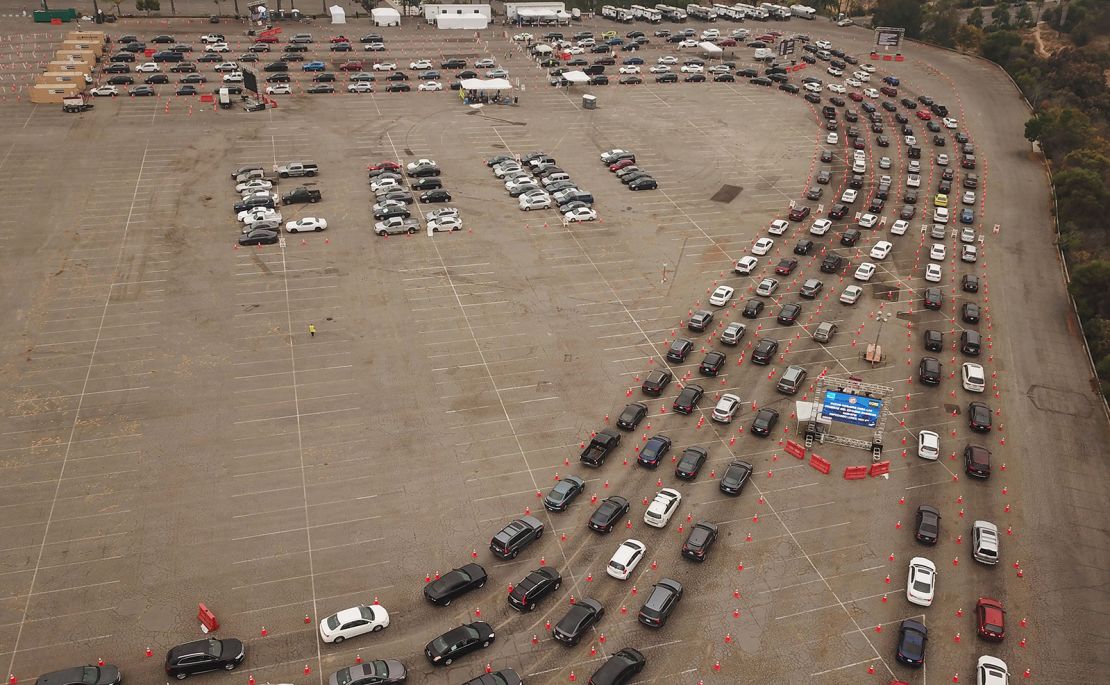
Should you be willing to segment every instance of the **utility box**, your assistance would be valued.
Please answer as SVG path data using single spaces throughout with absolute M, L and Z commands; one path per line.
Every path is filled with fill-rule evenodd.
M 582 103 L 583 109 L 591 110 L 595 110 L 597 107 L 597 100 L 596 96 L 586 94 L 582 96 Z
M 62 104 L 66 98 L 76 97 L 80 96 L 81 88 L 74 84 L 40 84 L 32 87 L 30 93 L 30 102 L 37 104 Z

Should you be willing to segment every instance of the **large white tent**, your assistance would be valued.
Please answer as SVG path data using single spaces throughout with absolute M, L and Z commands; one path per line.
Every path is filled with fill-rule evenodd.
M 507 79 L 499 78 L 490 79 L 472 78 L 470 79 L 462 79 L 460 82 L 461 89 L 468 91 L 503 91 L 512 90 L 513 86 Z
M 573 84 L 585 84 L 589 83 L 590 79 L 589 75 L 581 71 L 571 71 L 562 73 L 562 78 Z
M 345 11 L 340 5 L 332 5 L 329 9 L 332 24 L 346 24 L 345 15 Z
M 371 10 L 371 14 L 372 20 L 375 26 L 400 26 L 400 14 L 396 9 L 385 7 L 381 8 L 375 8 Z
M 723 54 L 723 49 L 717 45 L 711 42 L 703 41 L 698 44 L 698 48 L 703 52 L 715 56 Z

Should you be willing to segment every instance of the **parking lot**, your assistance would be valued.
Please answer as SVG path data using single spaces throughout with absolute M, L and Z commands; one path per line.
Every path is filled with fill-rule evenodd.
M 981 653 L 1004 658 L 1015 681 L 1026 671 L 1044 682 L 1095 682 L 1097 612 L 1084 613 L 1080 592 L 1048 601 L 1046 590 L 1104 576 L 1104 554 L 1081 570 L 1055 535 L 1089 515 L 1064 489 L 1104 481 L 1096 464 L 1070 463 L 1056 482 L 1039 457 L 1051 443 L 1063 459 L 1107 438 L 1105 417 L 1076 383 L 1047 383 L 1043 377 L 1083 379 L 1077 344 L 1056 307 L 1064 295 L 1053 276 L 1032 293 L 1019 267 L 1050 257 L 1051 242 L 1028 216 L 1047 217 L 1047 189 L 1020 136 L 1025 114 L 1003 76 L 952 55 L 912 46 L 905 62 L 877 61 L 874 77 L 899 76 L 901 97 L 934 96 L 977 146 L 976 263 L 961 263 L 955 215 L 942 241 L 927 236 L 942 151 L 958 159 L 953 129 L 940 149 L 911 115 L 923 152 L 918 210 L 905 236 L 890 236 L 910 164 L 892 113 L 880 109 L 892 146 L 880 149 L 861 116 L 867 168 L 861 197 L 825 237 L 806 230 L 847 188 L 851 155 L 842 114 L 838 144 L 827 144 L 819 105 L 747 81 L 555 88 L 521 45 L 493 26 L 477 40 L 410 27 L 382 30 L 391 61 L 493 58 L 523 84 L 517 107 L 465 107 L 454 92 L 292 94 L 265 112 L 221 111 L 190 97 L 97 98 L 92 113 L 67 116 L 52 106 L 0 103 L 9 142 L 0 144 L 0 196 L 7 210 L 0 233 L 11 288 L 5 289 L 5 483 L 0 655 L 21 683 L 51 669 L 101 659 L 121 665 L 127 682 L 161 682 L 164 649 L 199 636 L 195 605 L 203 601 L 248 649 L 245 666 L 212 682 L 318 683 L 358 659 L 401 658 L 415 683 L 462 683 L 490 668 L 513 668 L 530 683 L 583 682 L 612 652 L 631 645 L 648 658 L 637 683 L 761 682 L 971 682 Z M 890 476 L 844 481 L 843 468 L 872 462 L 865 451 L 816 445 L 833 470 L 826 476 L 785 452 L 785 440 L 802 441 L 794 407 L 822 373 L 893 387 L 883 453 Z M 282 207 L 284 220 L 324 216 L 329 229 L 260 247 L 237 247 L 231 169 L 307 160 L 318 163 L 322 203 Z M 367 164 L 435 159 L 465 226 L 458 232 L 377 237 L 372 230 Z M 483 161 L 544 150 L 595 198 L 599 221 L 565 224 L 556 210 L 521 212 Z M 498 632 L 492 647 L 437 669 L 420 653 L 432 637 L 479 616 Z M 331 646 L 318 640 L 318 620 L 347 607 L 376 602 L 389 609 L 392 624 L 382 633 Z M 596 471 L 578 464 L 580 448 L 633 400 L 648 404 L 648 417 Z M 680 450 L 705 446 L 710 458 L 695 481 L 679 481 L 667 459 L 656 471 L 636 466 L 638 446 L 661 432 Z M 475 560 L 491 582 L 444 609 L 420 596 L 426 578 Z M 563 587 L 532 614 L 517 614 L 501 596 L 541 563 L 562 573 Z M 547 533 L 514 561 L 497 561 L 487 548 L 492 534 L 527 511 L 545 523 Z M 572 649 L 552 640 L 548 627 L 585 596 L 601 601 L 607 614 L 589 637 Z M 755 287 L 802 237 L 816 242 L 754 321 L 740 316 Z M 884 173 L 894 178 L 885 221 L 850 248 L 836 244 Z M 667 576 L 683 583 L 686 595 L 665 628 L 651 631 L 635 615 L 654 583 Z M 639 392 L 645 374 L 660 367 L 707 390 L 694 417 L 672 411 L 677 382 L 658 399 Z M 981 332 L 988 391 L 976 397 L 961 388 L 957 339 L 964 328 Z M 814 212 L 790 227 L 748 277 L 732 267 L 794 202 Z M 626 149 L 659 181 L 659 189 L 630 193 L 599 160 L 600 152 Z M 871 33 L 798 20 L 772 28 L 823 37 L 866 62 Z M 915 671 L 894 661 L 899 623 L 919 619 L 930 629 L 927 664 Z M 907 562 L 927 555 L 939 569 L 936 599 L 928 609 L 905 601 Z M 980 596 L 1000 598 L 1008 608 L 1006 641 L 994 646 L 975 637 L 974 606 Z M 837 301 L 876 240 L 895 244 L 855 306 Z M 627 497 L 631 511 L 610 536 L 586 529 L 593 495 Z M 968 536 L 976 519 L 993 520 L 1004 533 L 999 566 L 974 562 Z M 626 582 L 604 575 L 610 555 L 629 536 L 647 544 L 645 559 Z M 722 536 L 703 565 L 679 555 L 690 524 L 716 522 Z M 923 274 L 933 242 L 944 242 L 942 309 L 922 308 Z M 570 473 L 586 480 L 584 494 L 564 513 L 546 513 L 538 496 Z M 666 529 L 645 526 L 642 512 L 660 487 L 676 488 L 684 498 Z M 919 504 L 935 505 L 943 516 L 941 541 L 931 549 L 911 539 Z M 961 455 L 968 442 L 991 448 L 993 472 L 985 483 L 965 475 Z M 737 457 L 755 466 L 745 493 L 729 498 L 715 483 Z M 797 398 L 776 393 L 775 382 L 790 365 L 804 366 L 810 378 Z M 732 425 L 707 417 L 722 393 L 736 393 L 744 404 Z M 994 430 L 979 436 L 967 426 L 969 400 L 990 404 Z M 758 408 L 781 413 L 773 436 L 758 438 L 748 430 Z M 923 428 L 940 434 L 940 460 L 917 459 L 917 434 Z M 917 362 L 931 353 L 944 365 L 939 386 L 920 384 Z M 750 351 L 764 337 L 781 342 L 771 366 L 753 366 Z M 728 355 L 720 376 L 699 377 L 703 348 Z M 700 308 L 717 311 L 711 331 L 694 334 L 684 324 Z M 732 320 L 749 325 L 740 346 L 723 346 L 718 332 Z M 691 338 L 695 350 L 683 364 L 664 359 L 672 340 Z M 708 294 L 722 283 L 737 289 L 729 306 L 709 307 Z M 920 337 L 928 327 L 945 333 L 943 352 L 925 352 Z M 823 167 L 833 173 L 820 201 L 803 200 Z M 562 31 L 642 30 L 595 19 Z M 818 322 L 835 322 L 840 332 L 826 345 L 810 339 Z M 802 300 L 796 292 L 812 276 L 825 282 L 817 300 Z M 802 303 L 796 325 L 775 322 L 781 304 Z M 831 251 L 848 259 L 838 274 L 817 270 Z M 1037 346 L 1070 351 L 1033 369 Z M 978 325 L 960 319 L 964 301 L 984 307 Z M 639 56 L 684 53 L 653 41 Z M 980 277 L 978 294 L 959 290 L 965 273 Z M 1067 615 L 1079 638 L 1049 630 Z M 180 39 L 209 30 L 195 24 L 171 29 Z M 886 351 L 879 364 L 861 357 L 876 342 Z M 583 92 L 599 96 L 598 110 L 582 109 Z M 797 73 L 828 78 L 821 62 Z M 867 430 L 836 427 L 835 431 L 867 439 Z M 1026 331 L 1031 314 L 1047 325 Z M 282 178 L 279 194 L 301 183 Z

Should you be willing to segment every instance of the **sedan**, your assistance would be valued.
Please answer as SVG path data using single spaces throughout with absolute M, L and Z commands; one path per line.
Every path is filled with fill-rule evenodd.
M 839 300 L 842 304 L 853 305 L 859 300 L 863 293 L 863 289 L 858 286 L 854 285 L 850 285 L 845 288 L 840 297 Z
M 322 620 L 319 625 L 321 639 L 325 642 L 338 644 L 349 638 L 372 632 L 378 632 L 389 626 L 390 620 L 388 612 L 381 605 L 369 606 L 361 605 L 341 611 Z
M 801 314 L 802 309 L 800 305 L 796 303 L 789 303 L 782 307 L 777 317 L 778 322 L 785 325 L 791 325 L 795 323 Z
M 735 460 L 730 463 L 723 474 L 719 482 L 719 487 L 722 492 L 731 495 L 739 495 L 750 478 L 754 467 L 750 463 L 739 460 Z
M 623 685 L 630 682 L 634 676 L 642 671 L 646 663 L 646 659 L 640 651 L 630 647 L 626 647 L 612 655 L 590 678 L 588 682 L 598 685 Z
M 803 283 L 799 291 L 799 295 L 804 298 L 811 299 L 815 299 L 819 294 L 823 288 L 823 284 L 819 279 L 810 278 Z
M 775 272 L 777 275 L 788 276 L 795 270 L 799 263 L 797 259 L 793 258 L 784 258 L 776 265 Z
M 450 605 L 454 599 L 473 590 L 481 588 L 485 585 L 487 578 L 486 572 L 482 566 L 472 563 L 451 571 L 439 578 L 425 585 L 423 592 L 426 599 L 433 604 L 446 607 Z
M 831 229 L 833 223 L 828 219 L 820 218 L 815 220 L 810 228 L 809 232 L 814 235 L 823 235 Z
M 873 263 L 867 262 L 862 262 L 857 268 L 853 276 L 856 281 L 869 282 L 874 275 L 877 267 Z
M 1002 641 L 1005 636 L 1005 611 L 1001 603 L 995 599 L 983 597 L 978 600 L 976 607 L 977 631 L 981 638 L 992 641 Z
M 979 305 L 974 303 L 964 303 L 961 307 L 961 318 L 964 323 L 975 324 L 979 323 L 981 314 Z
M 591 208 L 587 207 L 580 207 L 564 213 L 564 219 L 568 222 L 587 222 L 596 220 L 598 217 L 597 212 Z
M 400 661 L 393 659 L 386 660 L 376 660 L 344 668 L 332 674 L 328 681 L 328 685 L 389 685 L 406 682 L 407 672 L 405 667 Z
M 435 81 L 425 81 L 418 86 L 418 91 L 431 92 L 438 91 L 442 91 L 443 87 L 442 83 Z
M 604 534 L 610 533 L 620 518 L 626 516 L 630 508 L 629 502 L 625 498 L 618 496 L 610 496 L 601 502 L 588 521 L 588 527 L 592 530 Z M 669 438 L 667 442 L 669 448 Z
M 383 62 L 379 63 L 375 63 L 372 67 L 372 71 L 393 71 L 397 69 L 397 65 L 394 63 Z
M 979 432 L 990 432 L 992 423 L 991 417 L 992 413 L 990 407 L 984 403 L 980 402 L 971 402 L 968 406 L 969 427 L 974 431 Z
M 117 685 L 123 681 L 118 667 L 100 662 L 102 665 L 97 666 L 91 665 L 74 667 L 41 675 L 35 680 L 35 685 Z
M 221 639 L 209 638 L 175 646 L 168 651 L 165 662 L 165 670 L 167 675 L 183 680 L 190 675 L 219 670 L 232 671 L 245 660 L 245 651 L 243 643 L 239 639 L 229 638 Z
M 635 429 L 646 416 L 648 411 L 647 405 L 638 402 L 628 404 L 617 418 L 616 425 L 620 428 L 630 431 Z
M 680 413 L 690 415 L 696 408 L 698 402 L 704 394 L 704 390 L 701 385 L 693 384 L 688 384 L 683 389 L 673 402 L 673 410 Z M 643 457 L 643 451 L 640 456 Z M 645 444 L 645 451 L 647 447 Z
M 684 450 L 676 465 L 675 472 L 676 477 L 685 480 L 693 480 L 698 474 L 701 468 L 708 459 L 708 451 L 703 447 L 692 446 Z
M 574 604 L 553 628 L 552 635 L 555 639 L 569 646 L 577 645 L 584 635 L 592 628 L 599 623 L 605 612 L 604 607 L 594 599 L 584 597 Z
M 721 285 L 716 288 L 709 298 L 709 304 L 716 306 L 726 306 L 731 299 L 735 291 L 732 287 L 725 285 Z
M 241 246 L 249 246 L 275 244 L 279 241 L 279 232 L 268 229 L 254 229 L 248 233 L 240 235 L 237 242 Z
M 943 275 L 942 268 L 937 264 L 931 263 L 926 265 L 924 276 L 924 278 L 927 282 L 936 283 L 941 282 Z
M 878 260 L 886 259 L 893 247 L 892 243 L 885 241 L 878 241 L 872 248 L 869 253 L 871 258 Z
M 605 568 L 608 575 L 619 580 L 627 580 L 644 556 L 646 552 L 646 544 L 634 539 L 629 539 L 620 544 Z
M 290 233 L 307 232 L 319 232 L 327 229 L 328 224 L 326 220 L 321 218 L 307 217 L 296 220 L 286 222 L 286 231 Z
M 551 490 L 543 500 L 543 505 L 548 511 L 557 512 L 565 512 L 575 498 L 584 491 L 584 481 L 576 476 L 571 475 L 562 478 Z
M 917 667 L 923 666 L 925 658 L 925 650 L 928 637 L 928 629 L 918 621 L 911 619 L 902 620 L 900 627 L 896 655 L 897 661 L 908 666 Z
M 495 640 L 495 633 L 492 627 L 487 623 L 479 621 L 460 626 L 434 639 L 426 645 L 424 653 L 433 665 L 450 665 L 455 659 L 479 648 L 486 648 Z
M 427 222 L 427 228 L 433 232 L 444 232 L 461 231 L 462 227 L 461 219 L 456 215 L 443 215 Z
M 722 423 L 730 423 L 733 419 L 738 411 L 742 403 L 741 399 L 737 396 L 733 394 L 725 393 L 718 401 L 712 413 L 711 418 L 715 421 Z
M 779 285 L 779 280 L 772 278 L 763 278 L 757 286 L 755 294 L 764 297 L 770 297 L 777 289 Z
M 981 365 L 973 363 L 963 363 L 961 371 L 962 388 L 970 392 L 980 393 L 985 391 L 985 374 L 984 369 Z
M 940 441 L 939 436 L 936 432 L 927 430 L 921 430 L 918 435 L 918 456 L 923 459 L 934 461 L 939 458 L 940 448 Z
M 938 510 L 934 507 L 927 505 L 920 505 L 916 512 L 915 537 L 919 542 L 929 545 L 935 545 L 939 537 L 939 529 L 941 516 Z
M 657 467 L 671 447 L 672 443 L 671 439 L 667 436 L 659 434 L 652 437 L 643 445 L 638 456 L 637 461 L 640 465 L 648 467 Z
M 762 256 L 767 254 L 774 246 L 774 241 L 771 239 L 766 237 L 757 239 L 751 248 L 751 253 L 754 255 Z
M 916 605 L 928 607 L 932 604 L 935 593 L 936 579 L 936 567 L 929 559 L 922 557 L 915 557 L 910 561 L 907 581 L 906 596 L 908 601 Z

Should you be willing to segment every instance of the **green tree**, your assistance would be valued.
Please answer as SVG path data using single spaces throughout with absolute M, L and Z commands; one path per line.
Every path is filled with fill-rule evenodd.
M 931 18 L 929 25 L 924 35 L 927 40 L 946 47 L 953 47 L 956 43 L 955 38 L 957 29 L 961 27 L 955 11 L 942 6 L 938 8 Z
M 1110 260 L 1096 259 L 1075 267 L 1071 271 L 1071 282 L 1068 288 L 1076 302 L 1077 309 L 1081 317 L 1085 322 L 1097 317 L 1104 319 L 1110 319 L 1110 298 L 1106 297 L 1106 293 L 1110 291 Z
M 1025 137 L 1030 140 L 1039 142 L 1047 156 L 1056 162 L 1072 151 L 1082 147 L 1095 136 L 1095 130 L 1088 115 L 1081 111 L 1071 107 L 1060 107 L 1038 113 L 1027 122 L 1025 128 Z
M 984 20 L 982 9 L 977 6 L 970 12 L 966 21 L 967 25 L 973 26 L 982 29 Z
M 900 27 L 905 29 L 906 37 L 920 38 L 922 34 L 923 14 L 921 0 L 878 0 L 874 8 L 872 22 L 874 26 Z
M 1107 149 L 1096 149 L 1085 147 L 1068 153 L 1063 160 L 1063 164 L 1068 168 L 1084 168 L 1092 171 L 1106 178 L 1110 178 L 1110 157 Z
M 995 5 L 991 13 L 992 25 L 997 28 L 1009 28 L 1011 19 L 1009 7 L 1000 2 Z
M 957 28 L 955 36 L 956 45 L 968 51 L 978 51 L 982 41 L 983 33 L 981 29 L 968 23 Z
M 1028 26 L 1033 24 L 1033 13 L 1030 5 L 1026 3 L 1019 7 L 1015 16 L 1015 20 L 1019 26 Z
M 1083 227 L 1080 232 L 1089 233 L 1101 229 L 1101 225 L 1093 226 L 1090 223 L 1093 217 L 1099 216 L 1107 201 L 1108 192 L 1105 183 L 1099 174 L 1089 169 L 1077 168 L 1070 168 L 1053 173 L 1053 183 L 1056 189 L 1057 206 L 1060 220 L 1071 222 Z M 1107 317 L 1110 318 L 1110 297 L 1106 297 L 1106 293 L 1110 292 L 1110 288 L 1105 288 L 1096 295 L 1105 301 Z
M 984 57 L 1001 65 L 1005 68 L 1009 63 L 1012 55 L 1021 45 L 1021 37 L 1014 31 L 995 31 L 984 36 L 982 43 L 982 53 Z

